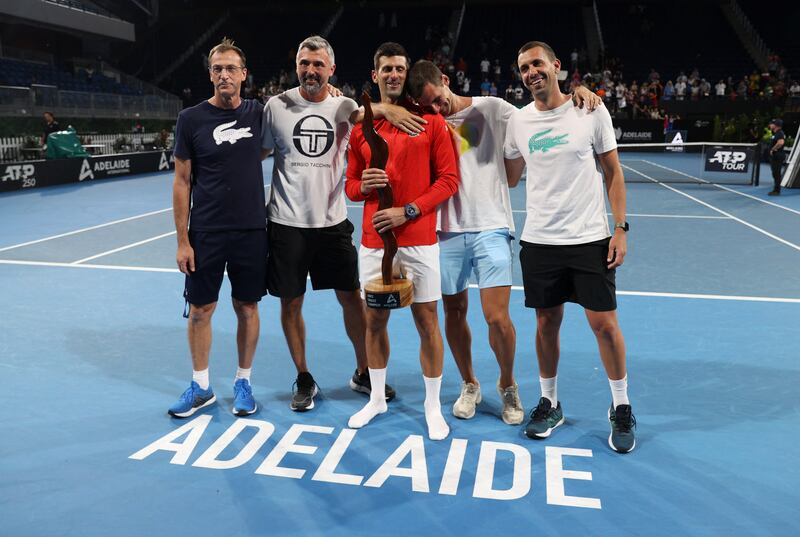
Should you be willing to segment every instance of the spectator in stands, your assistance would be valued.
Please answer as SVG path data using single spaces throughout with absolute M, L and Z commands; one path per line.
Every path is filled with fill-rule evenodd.
M 470 95 L 471 83 L 471 81 L 469 77 L 465 77 L 463 81 L 462 90 L 462 92 L 466 95 Z
M 494 62 L 493 70 L 494 74 L 494 79 L 495 83 L 499 84 L 501 80 L 502 74 L 502 70 L 501 66 L 500 61 L 499 59 L 495 59 Z
M 485 57 L 481 60 L 480 65 L 480 70 L 482 79 L 488 79 L 489 75 L 490 66 L 491 66 L 489 59 Z
M 578 48 L 574 48 L 570 55 L 570 70 L 575 71 L 578 69 L 578 59 L 579 55 L 577 49 Z
M 514 96 L 514 89 L 512 84 L 508 84 L 507 88 L 506 88 L 504 96 L 505 100 L 510 102 L 513 100 Z
M 490 86 L 489 95 L 493 97 L 497 97 L 498 95 L 498 89 L 495 83 L 496 82 L 492 82 Z
M 740 99 L 746 100 L 748 96 L 748 81 L 745 75 L 740 81 L 737 86 L 736 91 Z
M 789 96 L 791 100 L 791 104 L 794 105 L 798 104 L 800 101 L 800 84 L 797 80 L 793 80 L 789 88 Z
M 514 100 L 518 103 L 520 103 L 524 98 L 524 91 L 521 85 L 517 85 L 514 90 Z
M 782 168 L 785 156 L 785 152 L 783 148 L 785 143 L 785 135 L 782 129 L 783 123 L 782 119 L 772 119 L 768 126 L 773 133 L 768 145 L 769 149 L 769 156 L 771 169 L 774 182 L 774 186 L 773 190 L 769 192 L 770 197 L 780 195 L 781 189 L 781 180 Z
M 725 83 L 723 79 L 720 79 L 718 83 L 715 86 L 715 93 L 718 99 L 722 99 L 725 98 L 727 85 Z
M 706 99 L 710 97 L 711 91 L 711 83 L 704 78 L 702 78 L 699 85 L 700 89 L 699 88 L 701 98 Z
M 679 78 L 675 86 L 675 90 L 676 100 L 681 101 L 685 99 L 687 92 L 688 87 L 686 82 Z
M 667 101 L 673 99 L 675 93 L 675 89 L 672 80 L 668 80 L 668 81 L 664 87 L 663 96 L 663 100 Z
M 627 91 L 623 83 L 619 83 L 615 89 L 616 97 L 616 111 L 621 113 L 628 114 L 627 105 L 627 101 L 626 97 Z
M 489 96 L 491 87 L 492 84 L 486 79 L 484 79 L 480 85 L 480 90 L 481 96 Z
M 49 111 L 45 111 L 43 115 L 45 123 L 44 128 L 41 144 L 44 147 L 47 143 L 47 137 L 52 133 L 61 130 L 58 122 L 55 118 L 53 113 Z
M 692 102 L 699 100 L 701 92 L 699 91 L 701 90 L 699 82 L 695 79 L 691 84 L 689 89 Z

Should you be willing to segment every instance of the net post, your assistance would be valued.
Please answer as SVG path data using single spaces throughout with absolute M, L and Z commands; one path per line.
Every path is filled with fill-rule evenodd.
M 754 168 L 752 172 L 751 183 L 754 186 L 759 186 L 760 180 L 760 173 L 762 153 L 762 149 L 761 142 L 758 142 L 755 147 L 754 164 Z

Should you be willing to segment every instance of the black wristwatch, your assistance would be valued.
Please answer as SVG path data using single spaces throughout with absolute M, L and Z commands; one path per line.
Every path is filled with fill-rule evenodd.
M 618 229 L 622 229 L 626 234 L 629 230 L 629 225 L 627 221 L 620 223 L 615 223 L 614 228 L 614 230 Z
M 413 220 L 418 217 L 420 213 L 413 205 L 414 204 L 409 203 L 404 206 L 404 211 L 405 215 L 408 220 Z

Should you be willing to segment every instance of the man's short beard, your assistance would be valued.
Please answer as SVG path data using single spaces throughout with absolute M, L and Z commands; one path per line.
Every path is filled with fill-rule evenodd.
M 322 90 L 323 86 L 321 79 L 316 79 L 312 77 L 307 77 L 301 80 L 301 85 L 305 91 L 311 95 L 315 95 L 319 94 Z M 312 82 L 316 82 L 316 84 L 309 84 L 308 81 Z

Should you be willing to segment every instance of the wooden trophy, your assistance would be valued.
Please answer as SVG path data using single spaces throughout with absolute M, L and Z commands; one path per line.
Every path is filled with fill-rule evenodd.
M 383 240 L 384 248 L 381 269 L 382 276 L 366 283 L 364 287 L 366 303 L 368 307 L 380 309 L 394 309 L 409 306 L 413 300 L 413 285 L 410 280 L 400 277 L 394 277 L 392 269 L 393 261 L 398 249 L 396 238 L 392 230 L 388 230 L 379 234 Z M 364 92 L 361 99 L 364 109 L 364 118 L 362 124 L 364 138 L 371 150 L 370 167 L 374 168 L 385 169 L 389 154 L 387 142 L 374 130 L 374 121 L 369 94 Z M 384 188 L 378 189 L 379 202 L 378 211 L 393 207 L 393 193 L 391 187 L 388 183 Z

